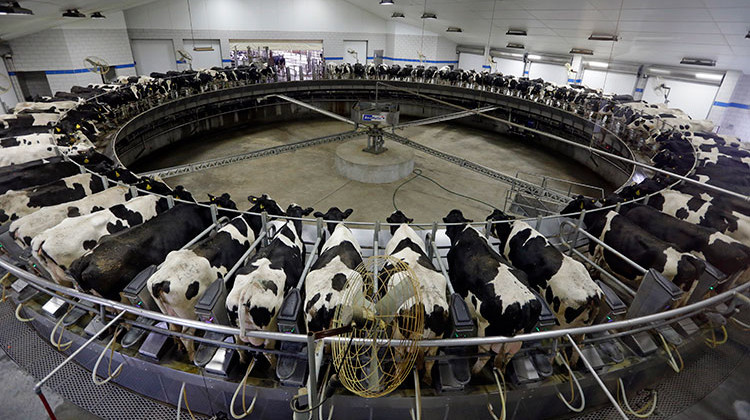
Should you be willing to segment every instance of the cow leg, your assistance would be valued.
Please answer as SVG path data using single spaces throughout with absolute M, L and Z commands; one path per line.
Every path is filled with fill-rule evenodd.
M 432 385 L 432 369 L 434 365 L 435 361 L 433 360 L 425 360 L 425 358 L 437 355 L 438 347 L 429 347 L 426 352 L 421 353 L 424 366 L 424 371 L 423 382 L 428 385 Z

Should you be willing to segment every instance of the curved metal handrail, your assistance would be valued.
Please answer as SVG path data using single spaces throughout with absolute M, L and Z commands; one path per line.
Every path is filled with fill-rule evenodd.
M 750 282 L 748 282 L 716 295 L 682 307 L 640 317 L 583 327 L 567 328 L 521 334 L 511 337 L 501 336 L 418 340 L 416 346 L 425 347 L 475 346 L 525 341 L 538 341 L 546 339 L 562 337 L 566 335 L 578 335 L 631 328 L 663 320 L 675 318 L 682 315 L 706 309 L 731 299 L 750 290 Z M 144 309 L 92 295 L 51 282 L 19 268 L 0 256 L 0 267 L 10 272 L 15 276 L 35 285 L 50 295 L 56 292 L 80 299 L 88 302 L 157 321 L 161 321 L 189 328 L 220 333 L 227 335 L 243 335 L 247 337 L 300 343 L 307 342 L 307 334 L 286 333 L 263 331 L 247 331 L 243 333 L 239 328 L 176 317 Z M 372 344 L 373 340 L 366 339 L 334 337 L 324 337 L 323 341 L 328 344 L 340 341 L 359 345 Z M 410 346 L 413 342 L 405 340 L 386 340 L 380 339 L 373 342 L 380 346 Z

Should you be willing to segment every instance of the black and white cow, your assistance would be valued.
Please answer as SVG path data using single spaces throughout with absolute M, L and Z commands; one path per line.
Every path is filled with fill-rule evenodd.
M 4 168 L 0 168 L 0 194 L 3 194 L 10 190 L 18 190 L 38 186 L 70 176 L 81 173 L 79 166 L 72 162 L 64 162 L 59 158 L 53 157 L 53 158 L 34 161 L 21 165 L 15 165 Z M 108 170 L 113 161 L 103 155 L 95 152 L 91 152 L 80 156 L 74 156 L 70 159 L 93 170 Z M 51 164 L 46 162 L 51 160 Z
M 71 146 L 60 146 L 48 144 L 41 144 L 21 145 L 2 149 L 2 153 L 0 153 L 0 167 L 21 164 L 32 161 L 62 155 L 76 155 L 84 153 L 94 149 L 94 145 L 87 140 L 82 140 Z
M 320 331 L 330 328 L 332 320 L 337 309 L 342 303 L 346 290 L 347 278 L 357 275 L 355 270 L 362 262 L 361 248 L 350 229 L 341 222 L 350 216 L 353 210 L 349 209 L 342 211 L 337 207 L 332 207 L 325 214 L 315 211 L 314 216 L 330 221 L 327 225 L 330 236 L 326 241 L 321 250 L 318 259 L 313 263 L 305 281 L 305 318 L 308 331 Z
M 91 195 L 78 200 L 45 207 L 12 222 L 9 231 L 14 239 L 23 246 L 30 246 L 33 238 L 45 230 L 54 227 L 68 217 L 75 217 L 92 213 L 123 203 L 132 198 L 129 188 L 121 186 L 116 186 Z
M 486 237 L 468 223 L 473 221 L 464 217 L 460 210 L 453 210 L 442 220 L 450 225 L 445 230 L 452 243 L 448 256 L 450 280 L 455 291 L 464 298 L 470 310 L 477 320 L 479 336 L 513 336 L 522 331 L 529 333 L 537 323 L 541 310 L 541 305 L 529 288 L 526 276 L 523 272 L 512 267 L 489 243 Z M 490 350 L 504 357 L 508 354 L 512 355 L 520 349 L 521 343 L 506 344 L 496 344 L 489 346 Z M 480 358 L 472 369 L 475 373 L 481 370 L 487 359 Z M 496 359 L 496 364 L 500 364 L 502 357 Z M 481 349 L 486 351 L 487 347 Z
M 234 284 L 227 297 L 226 305 L 230 318 L 242 331 L 257 330 L 275 330 L 276 318 L 286 292 L 296 284 L 304 268 L 305 248 L 301 238 L 302 221 L 288 221 L 283 224 L 276 222 L 280 226 L 276 235 L 269 245 L 263 248 L 251 258 L 245 266 L 240 269 L 235 277 Z M 292 203 L 286 210 L 286 215 L 292 217 L 301 217 L 312 212 L 312 208 L 305 209 Z M 240 336 L 240 339 L 257 346 L 270 345 L 270 341 Z
M 744 244 L 750 244 L 750 217 L 731 207 L 713 203 L 713 199 L 708 201 L 700 197 L 674 190 L 664 190 L 660 183 L 651 179 L 646 179 L 638 184 L 624 188 L 617 194 L 624 199 L 633 199 L 648 194 L 654 194 L 649 197 L 648 205 L 678 219 L 702 226 L 712 228 Z
M 599 209 L 594 200 L 579 196 L 563 209 L 561 214 L 567 214 L 585 209 L 587 212 L 584 217 L 586 231 L 645 269 L 654 269 L 685 292 L 681 301 L 674 305 L 679 306 L 689 298 L 699 278 L 705 270 L 705 263 L 691 254 L 682 251 L 673 244 L 657 238 L 627 218 L 613 211 L 590 211 Z M 599 264 L 636 288 L 644 277 L 642 273 L 596 242 L 590 241 L 589 252 Z
M 249 222 L 250 218 L 259 216 L 242 215 L 234 218 L 214 235 L 199 242 L 189 249 L 183 249 L 170 252 L 154 274 L 148 280 L 147 287 L 161 311 L 166 314 L 187 319 L 196 319 L 194 308 L 195 304 L 209 286 L 217 279 L 223 278 L 256 238 Z M 183 340 L 189 357 L 192 361 L 194 351 L 193 340 Z M 183 332 L 189 329 L 182 328 Z
M 64 135 L 44 133 L 39 133 L 35 134 L 32 134 L 20 136 L 0 138 L 0 149 L 10 148 L 18 146 L 41 145 L 56 145 L 63 146 L 69 144 L 68 137 Z
M 11 221 L 32 213 L 41 208 L 81 199 L 87 196 L 104 190 L 104 185 L 99 177 L 89 173 L 83 174 L 79 173 L 38 187 L 17 191 L 12 190 L 0 195 L 0 224 Z
M 730 275 L 750 266 L 750 247 L 714 229 L 701 226 L 675 218 L 652 207 L 640 204 L 632 203 L 622 205 L 620 213 L 659 239 L 675 244 L 680 250 L 690 252 L 712 264 L 725 274 Z
M 513 266 L 525 272 L 530 286 L 540 294 L 554 312 L 561 327 L 565 328 L 589 325 L 594 322 L 599 312 L 602 301 L 603 292 L 591 278 L 586 268 L 583 264 L 564 254 L 552 246 L 542 234 L 523 221 L 514 221 L 499 210 L 495 210 L 486 220 L 505 221 L 504 223 L 496 223 L 492 225 L 492 232 L 500 241 L 500 250 Z
M 124 203 L 112 206 L 104 210 L 76 217 L 67 218 L 55 226 L 42 232 L 33 238 L 31 244 L 33 254 L 37 256 L 38 261 L 58 283 L 65 284 L 71 282 L 65 271 L 74 261 L 93 249 L 104 236 L 111 235 L 138 225 L 157 216 L 168 209 L 167 200 L 154 195 L 147 195 L 134 198 Z
M 433 264 L 426 251 L 425 243 L 409 225 L 414 220 L 407 217 L 400 211 L 396 211 L 386 219 L 388 223 L 397 224 L 390 227 L 392 236 L 385 248 L 385 253 L 408 264 L 419 283 L 420 308 L 400 308 L 399 312 L 415 313 L 416 310 L 422 310 L 424 314 L 424 330 L 423 339 L 441 339 L 450 327 L 449 318 L 449 306 L 447 298 L 447 280 L 443 275 Z M 431 373 L 434 361 L 425 361 L 423 379 L 428 385 L 432 380 Z M 433 356 L 437 354 L 438 347 L 431 347 L 427 349 L 419 348 L 422 356 Z M 387 285 L 388 289 L 396 286 L 399 279 L 398 274 L 394 274 Z
M 211 211 L 206 207 L 189 204 L 177 204 L 171 209 L 135 227 L 101 238 L 98 245 L 90 252 L 72 263 L 69 272 L 80 288 L 109 299 L 118 300 L 120 292 L 137 274 L 150 265 L 157 265 L 163 262 L 169 252 L 179 248 L 187 243 L 212 223 Z M 217 204 L 223 208 L 236 209 L 236 205 L 230 200 L 222 200 Z

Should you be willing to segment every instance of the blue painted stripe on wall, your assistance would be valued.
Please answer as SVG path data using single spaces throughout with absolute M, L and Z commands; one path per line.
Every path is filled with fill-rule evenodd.
M 458 60 L 422 60 L 426 63 L 439 64 L 458 64 Z M 417 59 L 396 58 L 384 56 L 383 59 L 388 60 L 402 62 L 421 62 L 419 61 L 421 60 Z
M 230 59 L 222 59 L 222 62 L 226 63 L 230 63 L 233 61 Z
M 366 57 L 369 61 L 370 60 L 374 59 L 374 56 L 368 56 Z
M 184 60 L 176 60 L 176 63 L 179 64 L 184 64 L 187 62 Z
M 715 101 L 714 104 L 715 106 L 724 107 L 729 107 L 734 108 L 745 109 L 750 110 L 750 105 L 746 104 L 730 102 L 730 103 Z
M 582 79 L 568 79 L 568 83 L 575 83 L 579 84 L 582 83 Z
M 524 71 L 523 73 L 524 75 L 528 75 L 529 73 L 529 71 Z
M 638 93 L 643 92 L 644 92 L 644 89 L 638 88 L 637 89 L 636 87 L 635 92 L 640 92 Z
M 89 72 L 89 70 L 84 68 L 84 69 L 57 70 L 44 70 L 44 73 L 48 75 L 71 74 L 77 74 Z M 127 64 L 113 65 L 114 69 L 126 68 L 130 68 L 135 67 L 135 63 L 131 63 Z M 17 72 L 8 72 L 9 76 L 16 76 Z
M 328 61 L 343 60 L 343 57 L 324 57 L 324 59 Z

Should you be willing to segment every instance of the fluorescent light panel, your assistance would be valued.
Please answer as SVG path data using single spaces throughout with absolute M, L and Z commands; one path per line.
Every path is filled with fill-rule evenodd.
M 692 58 L 686 57 L 681 60 L 680 64 L 694 65 L 705 66 L 713 67 L 716 66 L 716 61 L 711 59 L 699 58 Z
M 93 19 L 103 19 L 107 18 L 100 12 L 93 12 L 90 17 Z
M 79 18 L 84 18 L 87 16 L 86 15 L 82 13 L 77 9 L 69 9 L 61 15 L 64 17 Z
M 574 48 L 570 50 L 570 54 L 590 55 L 593 55 L 593 50 L 580 48 Z
M 671 72 L 672 71 L 663 69 L 655 68 L 651 68 L 650 67 L 649 72 L 659 74 L 671 74 Z
M 447 32 L 463 32 L 461 28 L 457 27 L 448 27 L 446 31 Z
M 394 4 L 393 0 L 380 0 L 380 5 L 394 5 Z
M 506 35 L 519 36 L 527 36 L 527 32 L 526 30 L 518 29 L 509 29 L 506 33 Z
M 524 44 L 514 43 L 508 43 L 506 47 L 509 48 L 519 49 L 523 49 L 525 48 Z
M 608 68 L 609 66 L 609 64 L 605 62 L 589 61 L 588 60 L 587 64 L 592 67 L 599 68 Z
M 406 16 L 401 12 L 393 12 L 391 18 L 403 18 Z
M 589 38 L 588 37 L 589 40 L 600 41 L 618 41 L 618 37 L 617 35 L 609 34 L 591 34 Z
M 542 58 L 541 56 L 533 54 L 530 54 L 526 57 L 530 60 L 541 60 Z
M 432 13 L 425 12 L 421 17 L 423 19 L 437 19 L 437 18 L 436 14 Z

